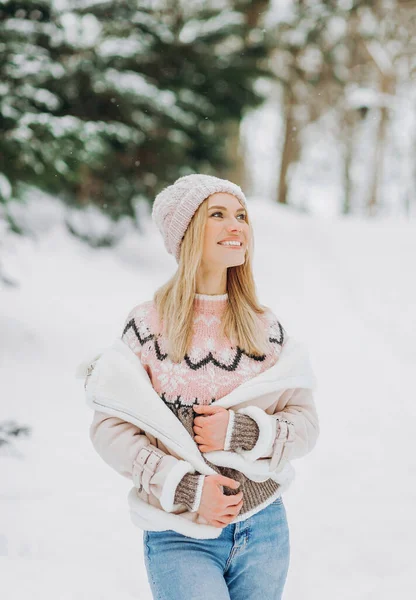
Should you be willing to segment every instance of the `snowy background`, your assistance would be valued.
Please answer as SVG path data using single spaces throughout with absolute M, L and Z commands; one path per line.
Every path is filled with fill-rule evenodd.
M 409 221 L 380 219 L 366 222 L 354 217 L 332 219 L 302 215 L 259 198 L 249 198 L 256 238 L 255 273 L 260 299 L 279 315 L 286 329 L 307 344 L 319 383 L 316 399 L 321 423 L 321 436 L 313 453 L 294 463 L 298 476 L 284 497 L 291 533 L 292 555 L 284 600 L 351 600 L 385 600 L 395 597 L 414 599 L 415 507 L 414 387 L 416 312 L 416 284 L 413 273 L 416 250 L 416 223 Z M 0 420 L 13 418 L 32 427 L 32 436 L 18 444 L 24 458 L 8 456 L 0 458 L 0 561 L 2 596 L 8 600 L 36 599 L 123 600 L 151 598 L 142 556 L 142 532 L 130 523 L 126 497 L 131 484 L 110 469 L 93 450 L 87 433 L 92 414 L 84 403 L 82 382 L 73 376 L 78 363 L 95 350 L 109 345 L 120 332 L 126 315 L 134 305 L 145 300 L 173 273 L 176 263 L 165 251 L 150 219 L 144 219 L 143 234 L 131 231 L 115 249 L 92 249 L 68 234 L 62 223 L 60 204 L 37 201 L 42 236 L 35 239 L 10 236 L 4 257 L 20 283 L 19 288 L 2 288 L 0 376 L 2 397 Z
M 215 17 L 201 15 L 208 0 L 168 2 L 173 15 L 146 14 L 146 6 L 167 5 L 163 0 L 122 3 L 104 0 L 21 1 L 0 3 L 3 60 L 0 66 L 0 424 L 12 420 L 30 428 L 30 435 L 9 446 L 0 444 L 0 592 L 6 600 L 151 600 L 144 563 L 141 531 L 130 523 L 127 500 L 130 483 L 108 467 L 95 452 L 88 437 L 92 414 L 84 401 L 83 381 L 75 378 L 76 365 L 118 338 L 130 308 L 148 299 L 173 274 L 177 263 L 166 252 L 148 213 L 158 187 L 190 171 L 212 171 L 240 183 L 247 194 L 255 232 L 255 275 L 260 301 L 276 312 L 287 331 L 307 344 L 318 381 L 316 400 L 322 431 L 313 453 L 293 463 L 298 475 L 284 497 L 290 528 L 292 553 L 284 600 L 413 600 L 415 596 L 416 518 L 415 392 L 413 385 L 416 357 L 416 109 L 416 24 L 411 3 L 395 0 L 367 4 L 354 0 L 298 2 L 291 0 L 209 1 L 218 8 Z M 250 55 L 255 46 L 256 57 L 268 57 L 273 81 L 256 77 Z M 247 34 L 234 7 L 251 23 Z M 254 88 L 267 100 L 259 109 Z M 226 154 L 220 153 L 222 138 L 228 142 Z M 233 161 L 225 170 L 225 154 Z

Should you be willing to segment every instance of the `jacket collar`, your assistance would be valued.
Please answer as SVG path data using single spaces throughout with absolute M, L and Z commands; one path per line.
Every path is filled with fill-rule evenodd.
M 153 388 L 150 379 L 139 358 L 121 339 L 117 339 L 113 344 L 94 359 L 94 368 L 91 373 L 92 364 L 84 363 L 84 367 L 89 374 L 86 390 L 87 402 L 91 408 L 129 421 L 158 438 L 180 456 L 198 464 L 203 473 L 209 474 L 213 471 L 207 466 L 197 445 L 180 421 L 166 405 Z M 211 404 L 236 409 L 248 404 L 260 405 L 264 409 L 274 401 L 276 393 L 285 389 L 302 388 L 314 388 L 315 381 L 306 352 L 299 342 L 290 337 L 283 346 L 277 363 L 265 371 L 246 381 L 222 398 Z

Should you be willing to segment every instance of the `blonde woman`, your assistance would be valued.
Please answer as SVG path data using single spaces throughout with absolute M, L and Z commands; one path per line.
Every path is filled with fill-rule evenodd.
M 312 392 L 315 383 L 308 359 L 300 344 L 288 335 L 272 311 L 258 302 L 252 270 L 253 236 L 245 195 L 237 184 L 208 175 L 196 174 L 182 177 L 155 197 L 153 217 L 162 235 L 167 251 L 175 256 L 179 267 L 171 279 L 156 291 L 153 299 L 137 305 L 127 317 L 121 338 L 91 363 L 87 370 L 87 400 L 95 411 L 90 433 L 94 448 L 108 464 L 133 482 L 129 500 L 132 522 L 144 530 L 144 554 L 149 583 L 155 599 L 184 600 L 280 600 L 288 572 L 290 550 L 288 525 L 282 494 L 295 475 L 290 460 L 302 457 L 312 450 L 320 432 Z

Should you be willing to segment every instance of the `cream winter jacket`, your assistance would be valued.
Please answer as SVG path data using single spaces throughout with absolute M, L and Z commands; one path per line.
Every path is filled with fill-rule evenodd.
M 149 377 L 140 360 L 120 338 L 113 345 L 78 367 L 77 375 L 85 379 L 86 402 L 95 411 L 90 433 L 94 447 L 104 460 L 120 473 L 134 481 L 128 497 L 131 518 L 134 524 L 145 530 L 163 530 L 170 529 L 191 537 L 205 539 L 218 537 L 223 529 L 209 525 L 199 513 L 190 511 L 183 505 L 174 503 L 176 487 L 186 473 L 217 474 L 204 460 L 197 444 L 177 418 L 154 390 Z M 279 495 L 288 488 L 295 475 L 290 460 L 302 457 L 311 451 L 315 445 L 319 434 L 319 424 L 312 393 L 315 381 L 307 355 L 299 342 L 290 337 L 283 347 L 277 363 L 262 373 L 246 381 L 224 397 L 211 403 L 252 417 L 259 427 L 259 439 L 250 451 L 214 451 L 203 454 L 213 465 L 226 466 L 238 470 L 254 481 L 264 481 L 271 478 L 280 484 Z M 275 498 L 270 498 L 248 514 L 238 515 L 232 522 L 246 518 L 268 505 Z

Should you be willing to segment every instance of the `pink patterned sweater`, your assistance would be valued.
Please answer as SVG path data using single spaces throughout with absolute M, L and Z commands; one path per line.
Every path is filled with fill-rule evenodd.
M 228 339 L 220 334 L 221 317 L 227 305 L 228 295 L 210 295 L 196 294 L 194 301 L 194 332 L 190 349 L 182 362 L 176 365 L 167 357 L 165 341 L 161 336 L 157 337 L 154 332 L 158 331 L 158 315 L 152 300 L 136 306 L 129 314 L 123 330 L 122 339 L 140 359 L 151 380 L 154 389 L 194 438 L 193 421 L 197 414 L 192 407 L 193 403 L 208 404 L 221 398 L 245 381 L 267 369 L 277 362 L 286 335 L 280 323 L 270 309 L 259 318 L 268 332 L 269 350 L 262 358 L 248 355 L 238 347 L 232 347 Z M 240 515 L 251 511 L 271 497 L 278 495 L 279 484 L 270 479 L 264 482 L 253 482 L 240 472 L 231 468 L 214 466 L 202 455 L 205 460 L 215 471 L 240 482 L 240 486 L 236 491 L 224 486 L 224 494 L 229 495 L 243 491 L 243 504 Z M 234 451 L 239 447 L 246 451 L 253 448 L 258 438 L 259 432 L 256 422 L 247 415 L 240 415 L 231 410 L 224 449 Z M 200 474 L 186 474 L 177 487 L 175 494 L 175 503 L 183 503 L 190 511 L 198 511 L 205 476 Z

